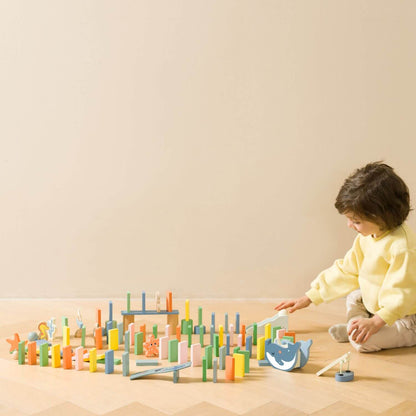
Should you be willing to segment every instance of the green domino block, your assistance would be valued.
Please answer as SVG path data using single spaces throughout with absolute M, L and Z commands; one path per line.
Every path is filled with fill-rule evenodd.
M 208 358 L 204 357 L 202 359 L 202 381 L 205 382 L 207 381 L 207 359 Z
M 127 312 L 130 312 L 131 308 L 130 310 L 131 306 L 131 293 L 129 292 L 127 292 Z
M 214 344 L 213 346 L 215 354 L 215 357 L 219 357 L 219 336 L 220 335 L 216 334 L 214 336 Z
M 250 352 L 245 350 L 241 350 L 236 353 L 244 355 L 245 361 L 245 373 L 249 373 L 249 366 Z
M 240 351 L 240 347 L 235 347 L 233 350 L 234 355 L 235 353 L 239 353 Z
M 115 320 L 111 321 L 113 322 L 112 324 L 112 326 L 113 324 L 112 329 L 116 329 L 117 327 L 117 321 Z
M 187 335 L 188 333 L 188 327 L 190 324 L 193 329 L 193 321 L 194 320 L 190 319 L 187 321 L 184 319 L 182 319 L 181 322 L 181 334 L 183 335 Z
M 18 364 L 23 365 L 21 364 L 25 364 L 25 341 L 20 341 L 18 344 Z
M 154 338 L 156 338 L 157 340 L 158 334 L 158 325 L 156 324 L 154 325 L 153 326 L 153 334 Z
M 171 362 L 177 362 L 178 360 L 178 340 L 176 339 L 171 339 L 173 340 L 169 340 L 168 349 L 168 361 Z
M 257 323 L 254 323 L 253 326 L 253 345 L 257 345 Z
M 135 340 L 134 351 L 135 355 L 142 355 L 143 353 L 143 348 L 144 336 L 143 332 L 137 332 L 135 335 Z
M 202 326 L 203 325 L 202 322 L 202 307 L 199 307 L 198 310 L 198 326 Z
M 188 324 L 188 328 L 187 332 L 188 338 L 188 348 L 190 348 L 192 344 L 192 337 L 193 329 L 192 325 Z
M 86 328 L 84 325 L 81 330 L 82 331 L 81 336 L 81 345 L 84 349 L 85 347 L 85 342 L 86 332 Z
M 283 336 L 282 339 L 286 340 L 292 343 L 294 343 L 294 337 L 292 336 Z
M 208 345 L 210 346 L 205 347 L 205 356 L 207 359 L 207 368 L 210 369 L 212 368 L 213 354 L 213 349 L 212 345 Z
M 67 326 L 68 326 L 68 318 L 66 317 L 62 317 L 62 327 Z
M 49 358 L 48 355 L 48 343 L 45 342 L 39 346 L 39 352 L 40 350 L 39 357 L 39 362 L 40 366 L 45 367 L 49 366 L 48 365 Z
M 202 325 L 200 326 L 199 327 L 200 343 L 201 347 L 204 347 L 204 332 L 203 328 L 204 328 Z

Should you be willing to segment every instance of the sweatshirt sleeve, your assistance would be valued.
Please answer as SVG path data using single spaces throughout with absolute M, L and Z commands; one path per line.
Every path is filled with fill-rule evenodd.
M 415 250 L 402 250 L 393 255 L 389 268 L 380 290 L 379 295 L 379 303 L 380 309 L 375 313 L 380 317 L 389 325 L 402 318 L 407 315 L 414 313 L 416 306 L 416 254 Z
M 335 299 L 346 295 L 359 287 L 358 280 L 359 269 L 363 256 L 360 246 L 359 234 L 355 239 L 352 247 L 347 253 L 343 259 L 336 260 L 332 266 L 319 274 L 311 283 L 311 289 L 305 293 L 313 303 L 317 305 L 323 302 L 329 302 Z

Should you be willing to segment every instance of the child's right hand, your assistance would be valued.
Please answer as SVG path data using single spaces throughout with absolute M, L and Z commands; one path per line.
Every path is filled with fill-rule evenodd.
M 278 311 L 285 309 L 287 309 L 289 313 L 291 313 L 299 309 L 305 308 L 309 306 L 312 302 L 306 295 L 303 296 L 297 299 L 286 300 L 279 303 L 274 309 Z

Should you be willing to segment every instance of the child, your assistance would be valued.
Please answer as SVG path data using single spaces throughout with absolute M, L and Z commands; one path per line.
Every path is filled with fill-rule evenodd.
M 333 266 L 321 272 L 311 284 L 311 289 L 303 296 L 297 299 L 283 301 L 276 306 L 276 310 L 287 309 L 290 313 L 308 306 L 312 303 L 318 305 L 347 295 L 347 324 L 338 324 L 329 329 L 331 336 L 338 342 L 349 342 L 360 352 L 370 352 L 393 348 L 412 346 L 416 345 L 416 236 L 404 222 L 410 212 L 408 187 L 389 165 L 377 161 L 357 170 L 346 179 L 337 196 L 335 206 L 339 213 L 346 216 L 348 226 L 358 232 L 352 247 L 347 253 L 344 259 L 335 261 Z

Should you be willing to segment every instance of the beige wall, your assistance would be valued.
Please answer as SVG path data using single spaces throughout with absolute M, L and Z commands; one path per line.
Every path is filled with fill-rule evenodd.
M 143 289 L 150 292 L 172 290 L 177 297 L 277 297 L 301 295 L 315 275 L 348 249 L 355 235 L 332 206 L 339 187 L 348 173 L 367 162 L 382 159 L 393 165 L 409 186 L 415 202 L 416 190 L 415 98 L 416 94 L 416 3 L 412 1 L 262 0 L 56 1 L 0 1 L 0 112 L 0 160 L 1 224 L 0 251 L 1 297 L 123 296 L 128 289 L 137 297 Z M 414 213 L 409 223 L 416 229 Z

